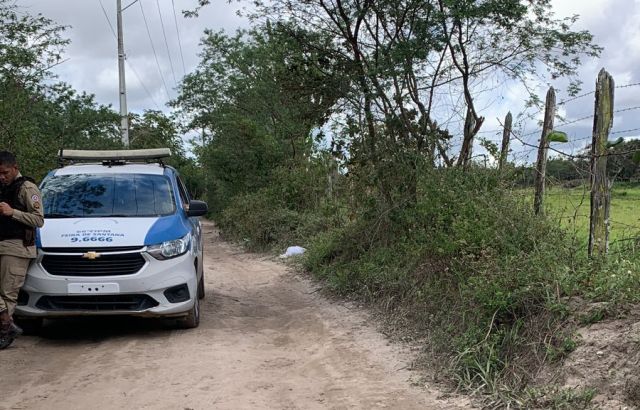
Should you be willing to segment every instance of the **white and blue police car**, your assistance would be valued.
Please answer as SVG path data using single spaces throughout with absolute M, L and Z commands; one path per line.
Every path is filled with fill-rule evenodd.
M 199 217 L 208 212 L 206 203 L 191 198 L 177 171 L 161 161 L 171 153 L 168 149 L 106 151 L 62 150 L 59 155 L 63 166 L 49 173 L 40 184 L 45 222 L 36 234 L 37 258 L 30 266 L 25 283 L 20 293 L 15 315 L 32 327 L 41 324 L 43 318 L 88 315 L 127 315 L 177 318 L 183 328 L 198 327 L 200 317 L 199 300 L 204 297 L 203 248 Z

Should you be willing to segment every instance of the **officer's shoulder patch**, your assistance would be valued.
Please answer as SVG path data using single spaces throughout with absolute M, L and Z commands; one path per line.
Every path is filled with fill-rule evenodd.
M 39 195 L 35 194 L 31 196 L 31 200 L 34 202 L 39 202 L 40 200 L 40 199 Z

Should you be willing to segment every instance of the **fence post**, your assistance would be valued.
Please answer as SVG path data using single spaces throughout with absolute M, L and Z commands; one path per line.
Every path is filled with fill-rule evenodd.
M 512 115 L 509 111 L 505 118 L 502 143 L 498 169 L 502 171 L 507 159 L 509 148 L 510 139 L 512 128 Z
M 602 256 L 606 255 L 608 248 L 610 201 L 610 191 L 611 185 L 607 176 L 607 146 L 609 133 L 612 127 L 614 102 L 614 81 L 610 74 L 603 69 L 599 73 L 596 86 L 594 119 L 590 166 L 591 173 L 590 230 L 588 253 L 590 257 L 594 255 Z
M 554 88 L 550 87 L 546 96 L 545 113 L 543 126 L 538 153 L 535 176 L 535 186 L 534 211 L 536 215 L 540 214 L 544 212 L 544 199 L 545 189 L 546 167 L 548 150 L 549 146 L 548 137 L 549 133 L 553 130 L 556 107 L 556 97 Z

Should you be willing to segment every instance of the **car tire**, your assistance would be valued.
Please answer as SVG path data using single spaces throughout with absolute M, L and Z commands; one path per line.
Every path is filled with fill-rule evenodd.
M 205 297 L 205 292 L 204 273 L 198 283 L 197 294 L 198 299 L 204 299 Z
M 39 334 L 43 326 L 44 318 L 38 318 L 40 317 L 35 318 L 17 317 L 16 320 L 16 324 L 23 329 L 25 335 L 35 335 Z
M 194 302 L 194 306 L 189 311 L 186 317 L 180 320 L 180 327 L 184 329 L 188 329 L 197 328 L 200 322 L 200 299 L 196 298 Z

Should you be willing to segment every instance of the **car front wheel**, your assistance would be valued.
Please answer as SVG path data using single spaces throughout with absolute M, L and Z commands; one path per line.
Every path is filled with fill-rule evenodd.
M 194 302 L 194 306 L 189 311 L 186 317 L 180 320 L 180 327 L 184 329 L 198 328 L 200 321 L 200 299 L 196 297 Z

